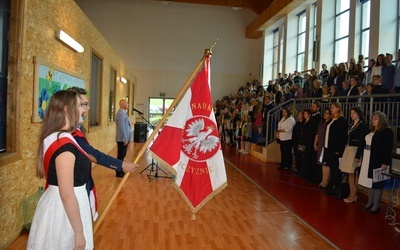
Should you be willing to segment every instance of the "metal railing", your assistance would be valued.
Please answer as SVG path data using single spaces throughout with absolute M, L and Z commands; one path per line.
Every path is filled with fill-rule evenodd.
M 296 111 L 302 111 L 305 109 L 310 109 L 312 102 L 317 101 L 321 102 L 321 113 L 330 108 L 331 103 L 338 102 L 342 105 L 343 115 L 348 121 L 349 124 L 351 119 L 349 113 L 351 108 L 355 106 L 361 107 L 364 112 L 367 123 L 369 124 L 373 112 L 380 111 L 386 114 L 394 134 L 394 148 L 400 147 L 400 128 L 400 94 L 381 94 L 379 95 L 347 96 L 343 96 L 323 98 L 311 98 L 291 99 L 269 111 L 267 122 L 268 125 L 266 131 L 266 143 L 268 144 L 275 141 L 274 132 L 277 128 L 277 124 L 281 118 L 281 111 L 283 107 L 290 106 L 293 111 L 294 109 L 293 115 L 296 120 Z

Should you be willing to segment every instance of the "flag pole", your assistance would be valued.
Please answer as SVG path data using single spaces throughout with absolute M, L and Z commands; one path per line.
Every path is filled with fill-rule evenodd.
M 151 134 L 143 145 L 141 149 L 135 159 L 134 162 L 136 165 L 141 157 L 142 157 L 148 146 L 160 129 L 173 109 L 180 101 L 187 90 L 191 85 L 195 77 L 204 66 L 204 62 L 207 57 L 212 55 L 212 49 L 218 41 L 218 38 L 214 43 L 209 49 L 205 49 L 203 56 L 191 74 L 186 82 L 178 93 L 168 109 Z M 94 234 L 96 233 L 112 204 L 121 190 L 130 175 L 130 172 L 128 172 L 121 181 L 110 199 L 94 224 Z

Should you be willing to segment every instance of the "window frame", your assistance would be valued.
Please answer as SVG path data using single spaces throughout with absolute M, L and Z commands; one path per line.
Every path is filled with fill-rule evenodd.
M 337 10 L 338 2 L 343 0 L 335 0 L 335 7 L 334 26 L 334 38 L 333 55 L 334 63 L 341 63 L 341 60 L 340 62 L 339 57 L 337 58 L 336 44 L 340 42 L 345 39 L 349 39 L 349 35 L 350 31 L 349 29 L 347 35 L 339 37 L 336 37 L 337 33 L 337 21 L 340 16 L 348 12 L 349 18 L 350 21 L 350 5 L 349 3 L 349 8 L 338 13 L 338 8 Z M 346 60 L 343 62 L 347 62 L 348 60 L 348 52 L 347 50 Z M 345 47 L 349 48 L 348 47 L 349 40 L 347 42 L 347 46 Z
M 20 121 L 17 117 L 20 117 L 21 101 L 21 97 L 19 93 L 21 87 L 22 69 L 22 51 L 23 43 L 17 41 L 24 41 L 24 30 L 25 22 L 24 15 L 26 6 L 19 1 L 11 1 L 10 12 L 9 11 L 10 17 L 8 37 L 8 54 L 7 58 L 8 62 L 7 96 L 6 111 L 7 112 L 6 119 L 7 128 L 6 133 L 6 150 L 0 154 L 0 167 L 11 164 L 22 159 L 20 138 L 21 134 L 19 129 Z
M 169 107 L 167 108 L 165 104 L 166 100 L 170 101 L 170 106 L 174 100 L 174 98 L 162 97 L 149 97 L 148 102 L 148 113 L 149 121 L 152 126 L 157 126 L 157 123 L 153 123 L 152 120 L 152 116 L 157 116 L 161 115 L 161 118 L 165 114 Z M 158 99 L 162 100 L 162 112 L 152 112 L 151 107 L 151 100 L 154 99 Z M 169 117 L 171 116 L 173 112 L 172 111 L 169 115 Z M 168 120 L 167 118 L 166 122 Z
M 297 35 L 296 54 L 296 69 L 299 73 L 300 72 L 304 71 L 306 66 L 305 64 L 306 44 L 307 38 L 306 40 L 307 32 L 307 19 L 306 10 L 304 10 L 298 14 L 297 15 L 298 19 L 297 26 Z M 303 52 L 299 52 L 299 47 L 300 39 L 301 35 L 303 38 L 304 50 Z M 302 60 L 302 68 L 300 68 L 299 61 L 300 57 L 304 58 Z M 305 26 L 304 31 L 300 31 L 301 29 L 300 24 L 301 26 L 301 24 Z M 300 22 L 302 18 L 306 18 L 303 20 L 304 24 Z
M 280 46 L 280 33 L 279 28 L 275 28 L 277 29 L 273 30 L 273 39 L 272 50 L 273 54 L 272 61 L 273 61 L 272 68 L 272 79 L 276 79 L 278 76 L 279 68 L 279 64 Z
M 368 44 L 367 48 L 369 48 L 370 40 L 370 23 L 371 9 L 370 0 L 364 0 L 360 2 L 361 4 L 361 12 L 360 31 L 360 49 L 359 54 L 361 54 L 364 56 L 364 60 L 367 62 L 368 62 L 369 58 L 369 50 L 366 51 L 368 54 L 365 54 L 363 51 L 363 47 L 364 43 L 363 34 L 367 33 L 366 36 L 368 39 Z M 363 25 L 363 18 L 365 14 L 364 11 L 364 4 L 368 4 L 368 6 L 369 14 L 368 12 L 369 18 L 366 19 L 369 21 L 368 25 L 369 26 L 364 28 Z M 368 63 L 364 64 L 364 68 L 368 67 Z
M 109 89 L 109 94 L 108 99 L 109 97 L 108 104 L 108 122 L 115 122 L 116 100 L 117 79 L 117 71 L 115 67 L 111 66 L 110 69 Z
M 102 94 L 103 76 L 104 58 L 97 53 L 96 51 L 92 50 L 91 59 L 91 74 L 89 95 L 89 99 L 91 107 L 91 112 L 89 112 L 88 127 L 88 132 L 92 128 L 100 127 L 102 124 L 102 108 L 101 110 L 102 104 Z M 94 57 L 99 59 L 100 64 L 98 67 L 99 70 L 95 72 L 93 70 L 93 59 Z M 98 79 L 94 79 L 94 74 L 98 75 Z M 98 86 L 94 87 L 95 80 Z M 93 121 L 95 117 L 96 123 L 95 125 Z

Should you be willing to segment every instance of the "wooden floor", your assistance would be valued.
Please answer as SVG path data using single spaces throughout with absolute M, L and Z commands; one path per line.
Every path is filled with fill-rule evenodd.
M 397 249 L 397 234 L 393 234 L 384 218 L 384 214 L 370 215 L 361 209 L 362 203 L 354 204 L 344 204 L 330 196 L 324 195 L 311 184 L 305 182 L 297 176 L 276 170 L 277 164 L 262 162 L 249 155 L 243 155 L 230 147 L 223 147 L 228 179 L 228 187 L 206 204 L 196 215 L 196 221 L 191 220 L 190 209 L 172 185 L 172 180 L 167 178 L 159 178 L 150 182 L 147 176 L 148 170 L 138 173 L 152 161 L 147 156 L 141 157 L 139 171 L 130 176 L 121 191 L 95 235 L 95 249 L 336 249 Z M 99 194 L 99 199 L 102 204 L 109 199 L 121 179 L 115 178 L 115 172 L 102 167 L 95 167 L 93 173 Z M 27 234 L 25 231 L 8 249 L 25 249 Z M 142 144 L 131 144 L 127 158 L 131 160 Z M 381 226 L 372 231 L 367 228 Z M 362 196 L 361 201 L 366 199 Z

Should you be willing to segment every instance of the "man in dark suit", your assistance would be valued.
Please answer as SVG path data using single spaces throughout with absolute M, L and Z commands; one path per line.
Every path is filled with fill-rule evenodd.
M 347 96 L 350 90 L 349 83 L 349 81 L 347 80 L 343 80 L 341 84 L 340 83 L 341 88 L 339 88 L 339 94 L 340 98 L 338 99 L 340 103 L 346 103 L 347 101 Z
M 347 96 L 359 96 L 359 92 L 356 85 L 357 85 L 358 81 L 358 80 L 357 76 L 350 76 L 350 88 L 347 94 Z M 349 103 L 353 103 L 357 102 L 357 98 L 350 98 L 346 100 Z
M 317 152 L 314 148 L 314 139 L 316 135 L 318 128 L 320 122 L 323 118 L 320 112 L 321 106 L 320 102 L 314 101 L 311 105 L 311 110 L 312 114 L 309 122 L 310 124 L 310 128 L 309 132 L 311 145 L 306 146 L 307 155 L 306 159 L 303 159 L 308 166 L 311 166 L 304 177 L 308 180 L 313 183 L 319 183 L 322 179 L 322 173 L 321 166 L 317 164 Z M 308 151 L 307 149 L 308 146 Z
M 357 88 L 359 93 L 359 97 L 360 96 L 368 95 L 368 93 L 366 89 L 366 86 L 364 84 L 360 83 L 361 84 L 357 84 Z M 364 103 L 369 101 L 369 98 L 358 98 L 358 101 L 356 101 L 360 104 Z

